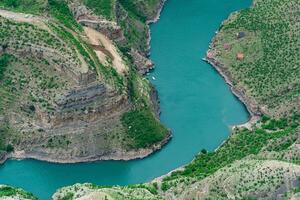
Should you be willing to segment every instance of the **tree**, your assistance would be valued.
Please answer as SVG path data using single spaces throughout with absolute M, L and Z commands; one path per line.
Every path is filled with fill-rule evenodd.
M 18 6 L 19 2 L 18 0 L 5 0 L 4 3 L 9 7 L 17 8 L 16 7 Z
M 6 147 L 6 151 L 9 153 L 14 151 L 14 147 L 10 144 L 9 143 Z

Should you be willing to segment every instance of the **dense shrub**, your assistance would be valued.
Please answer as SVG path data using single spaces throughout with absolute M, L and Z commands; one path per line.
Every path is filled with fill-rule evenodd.
M 1 186 L 0 189 L 0 199 L 2 196 L 5 200 L 5 197 L 18 196 L 25 199 L 37 200 L 37 198 L 32 195 L 34 194 L 27 192 L 26 192 L 20 189 L 16 189 L 9 186 Z
M 142 110 L 136 110 L 125 113 L 122 117 L 122 123 L 126 129 L 126 130 L 128 134 L 133 140 L 133 147 L 136 148 L 143 148 L 148 147 L 158 142 L 159 142 L 165 138 L 168 132 L 168 130 L 162 125 L 160 123 L 154 116 L 150 110 L 146 109 Z
M 7 54 L 2 54 L 4 55 L 0 56 L 0 81 L 3 79 L 4 73 L 6 70 L 9 63 L 9 61 L 11 57 L 11 55 Z
M 113 0 L 96 0 L 98 1 L 92 0 L 84 0 L 84 2 L 87 6 L 89 8 L 94 11 L 95 14 L 100 15 L 105 17 L 106 19 L 111 20 L 113 19 Z
M 274 120 L 266 121 L 267 125 L 271 121 L 276 121 L 275 126 L 280 125 L 281 130 L 275 131 L 269 134 L 265 129 L 257 128 L 252 131 L 247 129 L 241 130 L 236 133 L 229 138 L 224 145 L 214 152 L 210 152 L 206 153 L 202 152 L 196 157 L 192 163 L 186 166 L 184 171 L 174 172 L 171 177 L 167 177 L 166 180 L 173 179 L 178 176 L 190 176 L 202 178 L 212 174 L 219 169 L 235 161 L 235 160 L 239 160 L 249 155 L 254 154 L 258 154 L 269 142 L 273 141 L 280 140 L 291 135 L 295 134 L 300 123 L 297 118 L 290 117 L 289 119 Z M 282 143 L 278 141 L 278 144 L 274 143 L 272 147 L 275 150 L 280 150 L 285 149 L 291 145 L 295 141 L 291 140 L 286 140 L 288 141 Z M 297 127 L 295 128 L 290 127 L 291 124 L 297 124 Z M 261 126 L 265 128 L 265 125 Z M 274 146 L 277 145 L 278 147 Z
M 68 28 L 75 31 L 81 31 L 83 30 L 80 24 L 79 25 L 75 19 L 74 19 L 73 15 L 70 10 L 67 4 L 64 0 L 48 0 L 49 10 L 50 8 L 50 14 L 59 21 L 63 24 Z

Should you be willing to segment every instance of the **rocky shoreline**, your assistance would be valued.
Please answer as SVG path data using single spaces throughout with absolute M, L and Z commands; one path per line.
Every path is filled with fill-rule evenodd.
M 0 165 L 5 163 L 5 162 L 8 158 L 7 153 L 5 152 L 0 152 Z
M 229 85 L 232 92 L 245 106 L 250 115 L 249 121 L 243 124 L 233 126 L 233 128 L 236 127 L 249 127 L 249 125 L 252 125 L 258 121 L 261 115 L 260 111 L 258 109 L 258 105 L 252 102 L 251 101 L 245 94 L 245 93 L 234 87 L 231 77 L 229 76 L 227 70 L 226 72 L 222 66 L 221 68 L 222 65 L 215 60 L 211 58 L 206 57 L 204 60 L 212 66 L 224 79 L 227 85 L 228 84 Z
M 65 164 L 82 163 L 88 162 L 103 161 L 107 160 L 124 161 L 134 160 L 138 159 L 142 159 L 160 150 L 166 144 L 171 140 L 172 136 L 171 132 L 169 131 L 167 137 L 163 140 L 158 143 L 157 143 L 151 147 L 142 149 L 134 150 L 127 151 L 123 150 L 114 151 L 108 155 L 103 155 L 87 157 L 83 158 L 73 159 L 67 160 L 69 159 L 65 159 L 59 160 L 61 159 L 45 158 L 45 157 L 41 155 L 29 154 L 22 151 L 15 152 L 7 156 L 5 160 L 3 160 L 3 164 L 7 159 L 16 159 L 18 160 L 31 159 L 48 162 L 55 163 Z
M 150 44 L 151 40 L 151 31 L 150 26 L 152 23 L 156 23 L 160 18 L 161 13 L 164 7 L 165 3 L 168 0 L 161 0 L 159 6 L 158 6 L 156 15 L 151 19 L 147 20 L 146 23 L 148 28 L 148 32 L 147 36 L 148 36 L 147 40 L 148 52 L 148 56 L 150 56 L 150 52 L 151 46 Z
M 220 62 L 213 57 L 206 56 L 206 57 L 202 59 L 209 64 L 222 76 L 225 81 L 229 86 L 232 92 L 245 106 L 247 110 L 250 115 L 249 121 L 243 124 L 233 126 L 233 129 L 236 128 L 242 127 L 251 128 L 251 126 L 257 122 L 262 114 L 260 107 L 257 102 L 247 96 L 245 90 L 242 90 L 234 86 L 233 81 L 233 80 L 230 74 L 226 69 L 226 68 L 223 63 Z M 214 45 L 215 41 L 215 37 L 214 36 L 207 52 L 207 56 L 209 52 L 215 52 Z
M 23 151 L 15 152 L 11 154 L 6 154 L 0 157 L 0 165 L 5 163 L 8 159 L 12 159 L 21 160 L 30 159 L 48 162 L 55 163 L 66 164 L 83 163 L 87 162 L 104 161 L 110 160 L 119 161 L 126 161 L 133 160 L 142 159 L 151 155 L 162 149 L 164 145 L 165 145 L 172 139 L 172 135 L 170 131 L 168 135 L 163 141 L 162 141 L 154 145 L 150 148 L 146 148 L 137 150 L 126 151 L 122 150 L 116 151 L 108 155 L 102 155 L 83 158 L 73 159 L 69 159 L 71 160 L 65 159 L 61 160 L 57 159 L 47 158 L 41 155 L 30 154 L 26 153 Z

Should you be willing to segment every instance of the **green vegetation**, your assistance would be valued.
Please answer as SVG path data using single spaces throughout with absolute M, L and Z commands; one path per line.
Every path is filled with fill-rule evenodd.
M 291 111 L 297 108 L 299 100 L 300 86 L 299 87 L 300 67 L 300 53 L 299 48 L 300 40 L 299 38 L 300 30 L 296 24 L 300 19 L 299 15 L 297 15 L 298 9 L 298 1 L 282 0 L 259 0 L 254 7 L 242 11 L 232 16 L 231 19 L 225 22 L 216 38 L 216 59 L 225 65 L 232 76 L 236 86 L 246 89 L 248 96 L 257 100 L 260 105 L 265 105 L 270 115 L 277 116 Z M 236 61 L 236 54 L 239 52 L 244 53 L 245 57 L 243 61 Z M 241 31 L 245 33 L 245 38 L 237 39 L 236 34 Z M 225 44 L 231 45 L 231 50 L 225 50 L 223 46 Z
M 68 28 L 74 31 L 79 31 L 79 32 L 83 30 L 80 24 L 79 25 L 75 19 L 74 19 L 73 15 L 70 10 L 67 3 L 63 0 L 48 0 L 48 1 L 50 12 L 51 15 Z
M 44 0 L 0 0 L 0 8 L 6 8 L 19 12 L 23 12 L 27 13 L 36 14 L 42 13 L 45 9 L 46 5 L 46 1 Z
M 3 185 L 1 186 L 0 187 L 0 198 L 3 197 L 1 198 L 10 197 L 18 197 L 20 200 L 25 199 L 30 200 L 28 199 L 33 200 L 37 200 L 37 198 L 32 195 L 34 194 L 27 192 L 25 192 L 25 191 L 21 189 L 17 189 L 9 186 L 5 186 Z
M 141 199 L 149 198 L 158 199 L 169 193 L 176 197 L 182 194 L 179 190 L 181 186 L 194 189 L 196 184 L 210 181 L 215 178 L 234 176 L 239 177 L 238 185 L 235 189 L 240 198 L 253 199 L 251 195 L 258 188 L 270 190 L 280 186 L 289 170 L 281 166 L 285 163 L 296 165 L 300 163 L 300 157 L 295 146 L 299 145 L 299 127 L 300 121 L 299 110 L 300 78 L 299 31 L 299 27 L 294 25 L 299 21 L 297 0 L 257 0 L 255 6 L 235 14 L 223 24 L 215 41 L 215 59 L 224 65 L 232 77 L 234 86 L 238 89 L 244 89 L 247 95 L 264 107 L 269 116 L 265 115 L 250 129 L 239 129 L 217 150 L 213 152 L 202 150 L 190 164 L 166 177 L 160 182 L 122 187 L 98 187 L 88 188 L 102 191 L 112 197 L 137 196 Z M 153 14 L 158 2 L 157 0 L 142 1 L 132 0 L 128 1 L 122 0 L 84 0 L 83 3 L 95 13 L 109 20 L 115 20 L 123 29 L 127 42 L 119 45 L 130 68 L 126 76 L 119 75 L 114 69 L 104 66 L 98 59 L 94 51 L 80 35 L 83 34 L 81 25 L 76 22 L 68 6 L 68 1 L 60 0 L 49 0 L 46 4 L 42 1 L 2 0 L 0 6 L 12 10 L 40 14 L 44 11 L 55 19 L 49 23 L 49 31 L 35 25 L 17 22 L 0 18 L 0 41 L 3 47 L 20 50 L 25 55 L 32 46 L 44 49 L 52 49 L 58 56 L 54 58 L 50 55 L 42 57 L 48 53 L 35 52 L 31 58 L 3 53 L 0 57 L 0 108 L 1 114 L 13 111 L 22 114 L 27 124 L 34 118 L 36 110 L 43 111 L 51 116 L 55 111 L 55 102 L 60 90 L 64 92 L 73 86 L 70 80 L 64 80 L 57 71 L 49 66 L 59 66 L 64 63 L 65 67 L 76 74 L 86 62 L 90 71 L 97 71 L 99 76 L 111 86 L 115 86 L 121 94 L 126 89 L 133 109 L 122 115 L 121 121 L 126 131 L 124 141 L 129 138 L 129 148 L 146 148 L 163 140 L 169 132 L 152 113 L 149 97 L 151 86 L 138 75 L 128 54 L 131 48 L 135 48 L 142 53 L 146 53 L 147 28 L 145 23 Z M 0 150 L 10 152 L 14 150 L 14 145 L 22 140 L 21 136 L 15 137 L 9 125 L 0 125 Z M 66 149 L 73 143 L 64 135 L 49 137 L 43 147 L 51 149 Z M 31 195 L 6 186 L 0 188 L 0 196 Z M 216 183 L 210 191 L 222 199 L 229 197 Z M 248 174 L 249 170 L 258 172 L 259 178 L 251 180 L 235 174 Z M 128 16 L 119 20 L 115 13 L 116 3 Z M 260 167 L 268 164 L 268 160 L 281 165 L 268 173 L 268 167 Z M 73 199 L 76 193 L 69 191 L 61 199 Z M 235 55 L 241 51 L 246 57 L 238 61 Z M 238 39 L 236 34 L 244 31 L 245 37 Z M 27 134 L 22 137 L 38 134 L 41 130 Z M 230 50 L 224 48 L 225 43 L 230 45 Z M 32 10 L 28 9 L 29 2 L 32 6 Z M 117 191 L 126 191 L 125 195 Z M 23 103 L 15 105 L 16 101 Z M 299 193 L 296 188 L 293 193 Z
M 108 20 L 114 20 L 115 16 L 114 9 L 115 4 L 115 0 L 97 0 L 99 1 L 91 0 L 84 0 L 84 4 L 89 8 L 94 11 L 95 14 L 98 15 L 105 17 Z
M 189 176 L 194 177 L 203 178 L 212 174 L 223 167 L 243 158 L 249 155 L 254 155 L 259 153 L 266 145 L 272 141 L 284 138 L 286 136 L 297 133 L 298 127 L 300 123 L 300 116 L 296 114 L 293 118 L 283 120 L 287 122 L 285 126 L 280 128 L 281 130 L 268 133 L 266 129 L 262 128 L 261 127 L 266 127 L 264 123 L 260 128 L 259 126 L 252 131 L 247 129 L 239 130 L 226 141 L 218 150 L 214 152 L 204 153 L 199 154 L 191 164 L 187 165 L 183 171 L 174 172 L 171 176 L 166 178 L 165 180 L 173 179 L 179 176 Z M 289 126 L 296 123 L 298 126 L 293 128 Z M 270 120 L 266 122 L 266 124 L 270 123 L 270 122 L 274 120 Z M 273 144 L 274 146 L 277 144 Z
M 3 124 L 0 124 L 0 151 L 12 152 L 10 151 L 14 149 L 12 149 L 9 147 L 12 145 L 7 145 L 7 138 L 9 134 L 9 128 Z
M 133 0 L 134 1 L 123 0 L 119 0 L 120 4 L 127 10 L 130 16 L 139 20 L 145 23 L 147 18 L 143 12 L 139 11 L 136 4 L 137 2 Z
M 282 129 L 287 126 L 287 119 L 281 118 L 282 119 L 274 120 L 276 119 L 271 119 L 267 124 L 263 125 L 263 128 L 266 129 L 271 130 L 275 130 Z
M 122 122 L 128 134 L 133 140 L 133 147 L 136 148 L 143 148 L 148 147 L 154 144 L 163 140 L 166 136 L 168 132 L 168 130 L 156 119 L 151 111 L 147 109 L 143 109 L 145 110 L 135 110 L 124 114 L 122 118 Z
M 0 81 L 3 80 L 3 77 L 9 63 L 9 61 L 11 57 L 12 56 L 8 54 L 4 54 L 0 56 Z
M 74 194 L 70 192 L 69 192 L 63 197 L 58 199 L 61 200 L 72 200 L 74 196 Z
M 65 41 L 73 45 L 79 52 L 84 58 L 87 63 L 88 63 L 90 68 L 92 69 L 96 69 L 96 66 L 94 62 L 91 58 L 85 47 L 85 43 L 81 43 L 81 40 L 78 38 L 73 35 L 75 34 L 73 34 L 64 28 L 65 27 L 59 26 L 51 25 L 52 30 L 53 30 Z
M 284 200 L 297 199 L 299 199 L 300 195 L 300 186 L 297 186 L 297 187 L 285 193 L 285 195 L 283 197 Z
M 124 11 L 128 13 L 128 17 L 125 19 L 117 20 L 122 29 L 127 40 L 127 44 L 121 44 L 122 49 L 126 49 L 129 50 L 133 47 L 141 52 L 147 52 L 147 37 L 148 31 L 147 27 L 145 23 L 147 19 L 154 17 L 157 11 L 157 7 L 161 1 L 157 0 L 138 1 L 136 0 L 118 0 L 119 4 L 123 7 Z
M 54 148 L 58 149 L 59 148 L 63 148 L 67 149 L 68 147 L 71 143 L 70 139 L 69 141 L 66 135 L 59 136 L 58 134 L 58 136 L 54 136 L 49 139 L 47 143 L 47 147 L 50 148 Z

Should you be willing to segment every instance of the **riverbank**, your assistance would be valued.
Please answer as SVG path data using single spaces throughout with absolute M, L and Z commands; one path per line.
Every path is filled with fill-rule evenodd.
M 246 123 L 237 125 L 235 125 L 231 128 L 235 129 L 234 128 L 242 127 L 249 128 L 253 125 L 259 120 L 261 115 L 260 111 L 257 110 L 258 106 L 258 104 L 257 103 L 252 101 L 246 96 L 244 91 L 240 90 L 233 85 L 231 77 L 228 73 L 224 68 L 222 63 L 220 63 L 217 61 L 215 59 L 206 57 L 204 60 L 212 66 L 224 79 L 227 85 L 228 84 L 229 85 L 232 92 L 245 106 L 250 115 L 250 119 Z M 210 48 L 209 52 L 211 50 Z
M 242 128 L 242 127 L 250 129 L 260 118 L 262 114 L 259 104 L 254 100 L 247 97 L 246 92 L 247 91 L 238 88 L 234 86 L 233 81 L 233 80 L 230 74 L 226 69 L 226 68 L 223 63 L 220 62 L 214 58 L 215 57 L 210 56 L 206 56 L 203 60 L 208 63 L 222 76 L 225 81 L 229 86 L 232 92 L 245 106 L 250 115 L 250 119 L 245 123 L 243 124 L 235 125 L 232 127 L 233 129 L 238 128 Z M 207 55 L 212 54 L 210 55 L 214 55 L 214 54 L 210 52 L 214 52 L 217 50 L 214 48 L 215 39 L 214 37 L 211 43 L 207 52 Z

